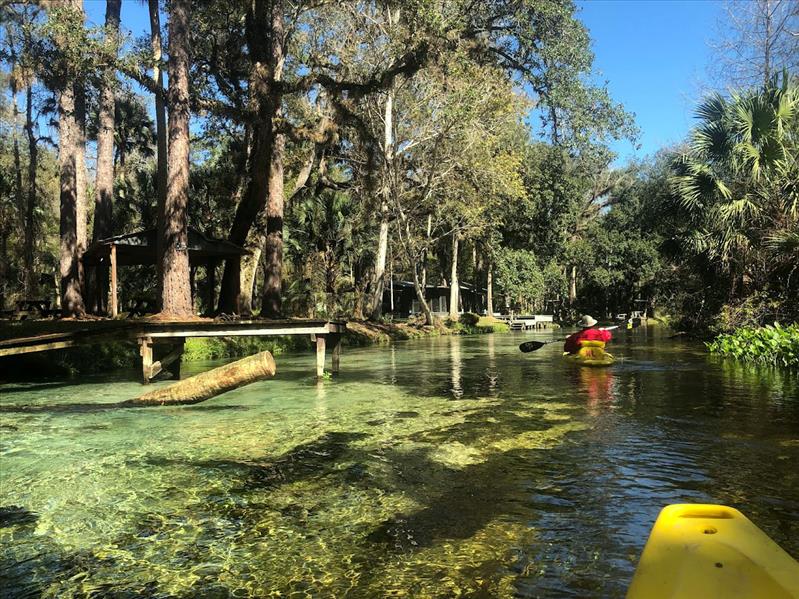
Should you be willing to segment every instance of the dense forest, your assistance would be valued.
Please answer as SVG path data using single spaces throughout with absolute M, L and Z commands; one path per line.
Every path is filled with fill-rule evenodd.
M 149 228 L 157 231 L 156 263 L 119 269 L 122 302 L 151 295 L 166 318 L 203 314 L 383 318 L 383 296 L 392 281 L 412 283 L 421 315 L 431 324 L 434 312 L 424 291 L 429 284 L 450 287 L 449 312 L 457 316 L 461 283 L 486 291 L 488 313 L 507 310 L 555 313 L 564 319 L 586 311 L 601 317 L 646 308 L 691 326 L 718 330 L 799 318 L 799 81 L 798 2 L 751 2 L 750 13 L 732 23 L 717 52 L 727 61 L 718 79 L 696 103 L 696 127 L 683 142 L 642 161 L 620 166 L 608 146 L 612 140 L 636 140 L 635 117 L 614 101 L 593 70 L 589 35 L 573 2 L 546 0 L 476 2 L 467 0 L 387 2 L 258 0 L 244 2 L 148 0 L 150 35 L 136 39 L 120 20 L 121 0 L 107 0 L 104 26 L 88 25 L 81 0 L 2 4 L 0 140 L 0 309 L 25 298 L 52 297 L 65 317 L 108 313 L 108 265 L 84 269 L 83 254 L 96 241 Z M 241 260 L 191 265 L 187 249 L 189 228 L 247 249 Z M 209 283 L 219 301 L 209 306 Z

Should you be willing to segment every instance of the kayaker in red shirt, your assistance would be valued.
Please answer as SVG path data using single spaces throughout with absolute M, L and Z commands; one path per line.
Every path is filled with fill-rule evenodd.
M 607 343 L 613 338 L 611 334 L 608 330 L 593 328 L 597 325 L 597 321 L 588 315 L 583 315 L 579 323 L 581 330 L 569 336 L 564 343 L 564 352 L 571 354 L 578 354 L 581 341 L 601 341 Z

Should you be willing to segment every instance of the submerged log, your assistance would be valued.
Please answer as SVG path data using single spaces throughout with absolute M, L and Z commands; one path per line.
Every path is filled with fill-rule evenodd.
M 129 406 L 168 405 L 194 404 L 198 403 L 225 392 L 275 375 L 276 369 L 274 358 L 270 352 L 265 351 L 204 373 L 185 379 L 167 387 L 155 390 L 144 394 L 135 399 L 123 403 Z

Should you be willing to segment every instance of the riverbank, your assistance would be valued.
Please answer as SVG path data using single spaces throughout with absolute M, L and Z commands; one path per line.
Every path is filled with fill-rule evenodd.
M 4 359 L 0 364 L 0 380 L 28 380 L 45 378 L 68 377 L 119 370 L 139 368 L 140 359 L 137 346 L 129 341 L 108 341 L 101 343 Z M 508 332 L 508 325 L 496 319 L 481 317 L 473 324 L 466 318 L 458 322 L 436 320 L 433 326 L 410 322 L 376 322 L 357 320 L 348 321 L 348 329 L 342 340 L 345 346 L 361 346 L 445 335 L 465 335 Z M 269 351 L 275 356 L 293 352 L 310 351 L 314 345 L 309 336 L 243 337 L 195 337 L 186 340 L 183 358 L 184 362 L 200 361 L 242 357 L 263 351 Z

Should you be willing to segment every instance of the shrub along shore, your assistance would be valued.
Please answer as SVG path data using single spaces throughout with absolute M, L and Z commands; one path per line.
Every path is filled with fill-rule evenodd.
M 711 352 L 749 362 L 789 367 L 799 367 L 799 324 L 795 323 L 788 326 L 781 326 L 778 322 L 764 327 L 752 327 L 739 329 L 732 333 L 719 335 L 713 341 L 706 344 Z

